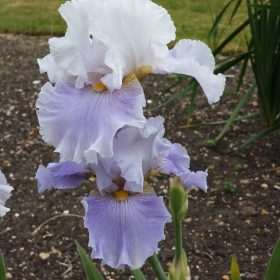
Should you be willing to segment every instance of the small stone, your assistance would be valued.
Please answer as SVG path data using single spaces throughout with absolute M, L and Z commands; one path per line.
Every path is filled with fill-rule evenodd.
M 191 223 L 192 222 L 192 218 L 190 217 L 186 219 L 185 220 L 186 223 Z
M 7 272 L 6 275 L 7 280 L 8 279 L 12 279 L 12 277 L 11 273 Z
M 39 258 L 43 260 L 47 260 L 49 258 L 50 254 L 47 252 L 42 252 L 39 254 Z
M 10 167 L 11 166 L 11 162 L 7 160 L 4 160 L 3 162 L 3 166 L 6 167 Z
M 241 179 L 240 182 L 241 185 L 247 185 L 251 183 L 251 180 L 249 179 Z
M 241 213 L 245 216 L 253 216 L 257 214 L 256 209 L 251 206 L 244 206 L 241 211 Z
M 214 205 L 216 203 L 213 201 L 207 201 L 206 204 L 208 206 Z
M 262 183 L 261 186 L 261 188 L 265 189 L 265 190 L 269 188 L 267 187 L 269 187 L 267 183 Z
M 262 209 L 261 211 L 261 215 L 269 215 L 269 213 L 266 209 Z
M 246 219 L 245 222 L 245 223 L 250 225 L 251 224 L 251 220 L 250 219 Z
M 221 278 L 224 280 L 230 280 L 229 276 L 227 275 L 225 275 Z

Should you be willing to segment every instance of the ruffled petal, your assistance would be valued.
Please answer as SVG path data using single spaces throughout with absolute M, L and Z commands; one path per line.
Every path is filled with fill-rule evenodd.
M 121 175 L 126 181 L 124 188 L 125 190 L 135 192 L 142 192 L 144 183 L 144 176 L 148 171 L 151 167 L 152 163 L 153 148 L 154 142 L 158 134 L 161 130 L 163 126 L 164 118 L 160 117 L 152 118 L 148 119 L 144 127 L 140 128 L 126 127 L 119 131 L 115 138 L 114 143 L 114 159 L 121 170 Z
M 60 189 L 75 188 L 85 181 L 85 174 L 87 171 L 87 166 L 83 164 L 76 163 L 76 162 L 67 161 L 65 162 L 55 163 L 51 163 L 46 167 L 40 165 L 38 169 L 35 177 L 38 183 L 38 190 L 40 194 L 46 190 L 55 189 Z
M 56 63 L 52 55 L 50 54 L 41 59 L 38 59 L 37 61 L 39 65 L 40 71 L 40 73 L 44 73 L 47 72 L 49 80 L 54 83 L 54 82 L 66 80 L 67 78 L 66 74 L 63 68 L 60 68 Z
M 48 56 L 39 61 L 41 73 L 46 71 L 53 82 L 59 82 L 58 77 L 68 78 L 73 76 L 76 80 L 75 86 L 80 89 L 86 84 L 97 82 L 97 79 L 101 80 L 110 90 L 122 88 L 123 76 L 136 71 L 140 66 L 152 65 L 158 61 L 162 54 L 167 49 L 166 44 L 175 39 L 175 27 L 169 15 L 165 9 L 149 0 L 132 0 L 128 1 L 124 0 L 94 0 L 96 1 L 87 0 L 85 1 L 68 1 L 60 7 L 59 12 L 66 22 L 68 27 L 65 36 L 61 38 L 52 38 L 49 40 L 50 50 L 50 57 Z
M 175 39 L 175 27 L 168 12 L 162 7 L 149 0 L 112 0 L 104 1 L 99 0 L 92 3 L 90 22 L 90 29 L 93 36 L 99 40 L 110 49 L 106 57 L 106 65 L 112 69 L 112 72 L 102 80 L 110 88 L 121 88 L 121 79 L 120 77 L 134 71 L 141 66 L 154 64 L 158 59 L 158 52 L 155 51 L 161 49 L 166 49 L 166 44 Z
M 4 216 L 10 209 L 4 206 L 6 202 L 10 196 L 10 194 L 13 189 L 10 185 L 8 185 L 7 181 L 3 173 L 0 170 L 0 217 Z
M 113 155 L 113 137 L 120 128 L 126 125 L 139 127 L 143 126 L 145 120 L 142 107 L 144 94 L 141 86 L 137 80 L 125 86 L 120 90 L 99 92 L 93 92 L 89 86 L 81 90 L 76 89 L 72 83 L 65 83 L 55 88 L 49 82 L 43 86 L 36 104 L 38 109 L 37 113 L 40 125 L 40 132 L 44 140 L 48 143 L 56 147 L 55 151 L 60 153 L 61 161 L 73 161 L 82 162 L 85 151 L 91 151 L 99 153 L 103 157 L 109 157 Z M 91 155 L 91 158 L 96 158 Z
M 101 159 L 99 156 L 98 163 L 94 166 L 94 170 L 96 175 L 96 181 L 98 189 L 101 194 L 105 194 L 107 192 L 111 193 L 112 192 L 116 191 L 119 189 L 118 182 L 120 180 L 121 172 L 120 168 L 114 160 L 113 158 L 105 158 Z
M 195 172 L 187 171 L 180 175 L 180 179 L 183 185 L 187 191 L 194 187 L 198 187 L 199 188 L 205 192 L 207 192 L 208 187 L 207 184 L 207 180 L 208 172 L 206 171 L 199 171 Z
M 50 54 L 38 61 L 41 72 L 47 72 L 49 79 L 53 82 L 59 82 L 74 78 L 76 80 L 75 85 L 77 88 L 81 88 L 86 84 L 97 82 L 99 82 L 103 74 L 111 71 L 105 64 L 105 55 L 108 50 L 108 48 L 98 40 L 91 35 L 89 29 L 89 18 L 91 14 L 89 11 L 89 1 L 68 1 L 59 7 L 59 12 L 66 22 L 68 27 L 65 36 L 60 38 L 52 38 L 49 40 Z
M 164 138 L 157 138 L 154 144 L 153 157 L 153 161 L 152 168 L 158 168 L 165 173 L 172 173 L 180 178 L 183 185 L 187 191 L 193 187 L 197 187 L 201 189 L 206 192 L 207 190 L 207 171 L 200 171 L 194 172 L 190 171 L 190 158 L 186 149 L 182 145 L 177 143 L 173 144 L 168 140 Z
M 126 265 L 133 269 L 141 267 L 147 258 L 159 250 L 158 246 L 158 242 L 165 238 L 164 233 L 164 224 L 171 221 L 170 215 L 163 202 L 162 197 L 158 197 L 154 194 L 144 194 L 142 195 L 130 195 L 126 201 L 119 201 L 112 195 L 107 195 L 103 196 L 97 195 L 85 198 L 83 202 L 85 209 L 85 226 L 89 231 L 89 245 L 92 249 L 91 257 L 101 259 L 103 263 L 117 269 Z
M 214 103 L 219 101 L 220 97 L 223 93 L 225 86 L 225 79 L 224 75 L 220 74 L 216 75 L 213 73 L 215 65 L 215 61 L 210 49 L 207 45 L 202 42 L 195 40 L 188 40 L 184 39 L 179 41 L 166 57 L 161 62 L 158 66 L 154 66 L 154 73 L 176 73 L 188 75 L 194 77 L 198 81 L 202 88 L 210 104 Z
M 158 157 L 156 160 L 157 162 L 158 163 L 154 162 L 154 165 L 158 165 L 162 170 L 166 172 L 170 172 L 178 176 L 180 174 L 184 172 L 190 168 L 190 158 L 188 155 L 187 151 L 182 145 L 177 143 L 173 144 L 168 140 L 164 138 L 162 138 L 160 142 L 155 147 L 157 151 Z

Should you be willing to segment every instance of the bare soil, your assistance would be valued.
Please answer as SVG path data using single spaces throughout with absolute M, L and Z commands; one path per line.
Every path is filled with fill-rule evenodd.
M 237 147 L 250 136 L 261 129 L 262 125 L 259 119 L 237 122 L 216 147 L 210 149 L 203 145 L 204 140 L 212 139 L 220 132 L 222 125 L 205 124 L 220 120 L 225 120 L 254 79 L 250 73 L 239 95 L 231 94 L 239 69 L 230 70 L 225 97 L 216 105 L 210 106 L 201 92 L 197 100 L 191 127 L 186 126 L 187 106 L 191 100 L 187 97 L 154 111 L 149 111 L 162 103 L 161 93 L 175 81 L 173 76 L 148 76 L 143 83 L 148 101 L 146 116 L 160 114 L 166 118 L 166 136 L 170 139 L 186 146 L 192 159 L 191 164 L 193 170 L 209 168 L 209 191 L 206 195 L 200 191 L 191 191 L 189 209 L 184 225 L 184 242 L 192 275 L 194 280 L 210 280 L 229 279 L 229 264 L 232 253 L 237 255 L 243 279 L 259 280 L 263 279 L 266 265 L 279 235 L 280 161 L 279 132 L 258 141 L 247 150 L 236 151 Z M 83 215 L 82 198 L 89 193 L 92 186 L 88 184 L 75 190 L 51 191 L 42 195 L 38 194 L 34 175 L 40 163 L 45 164 L 57 160 L 57 155 L 53 152 L 53 148 L 44 144 L 38 132 L 38 124 L 36 116 L 35 102 L 41 87 L 47 80 L 46 76 L 39 73 L 36 58 L 41 57 L 48 53 L 47 37 L 34 37 L 4 34 L 0 36 L 0 162 L 0 168 L 6 174 L 9 182 L 15 189 L 8 205 L 12 210 L 1 220 L 0 233 L 0 245 L 6 260 L 8 279 L 30 280 L 35 279 L 86 279 L 74 242 L 77 239 L 87 250 L 88 234 L 80 217 L 63 217 L 52 220 L 38 230 L 38 226 L 50 218 L 62 213 L 69 213 Z M 166 240 L 161 242 L 160 258 L 166 267 L 172 260 L 174 252 L 173 226 L 169 224 L 166 229 Z M 167 199 L 168 185 L 168 176 L 161 175 L 150 179 L 159 194 Z M 129 271 L 112 271 L 107 267 L 101 268 L 108 279 L 131 279 Z M 244 115 L 257 111 L 257 100 L 255 95 L 241 112 Z M 164 96 L 175 94 L 186 86 L 187 80 L 183 80 L 180 84 L 168 89 Z M 143 269 L 149 280 L 156 278 L 147 263 Z

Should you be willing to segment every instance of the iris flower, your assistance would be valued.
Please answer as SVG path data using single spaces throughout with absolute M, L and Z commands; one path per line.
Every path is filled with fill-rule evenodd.
M 5 207 L 5 203 L 9 197 L 11 192 L 14 189 L 9 185 L 8 185 L 7 181 L 3 173 L 0 170 L 0 217 L 4 216 L 9 210 L 9 208 Z
M 46 142 L 53 145 L 60 154 L 61 160 L 82 162 L 84 155 L 96 152 L 102 157 L 111 157 L 113 153 L 113 138 L 117 131 L 126 125 L 138 128 L 143 126 L 144 118 L 142 109 L 145 105 L 145 98 L 143 90 L 139 81 L 146 75 L 150 73 L 178 73 L 192 76 L 200 83 L 210 103 L 217 102 L 222 94 L 225 82 L 225 76 L 213 74 L 215 61 L 210 49 L 201 41 L 181 40 L 169 51 L 167 44 L 175 38 L 175 28 L 170 16 L 165 9 L 149 0 L 80 0 L 67 2 L 58 9 L 67 24 L 67 30 L 65 36 L 60 38 L 53 38 L 49 40 L 50 54 L 38 61 L 41 72 L 47 72 L 51 82 L 56 83 L 54 87 L 50 82 L 43 86 L 37 102 L 38 115 L 41 135 Z M 91 160 L 96 162 L 96 157 Z
M 173 173 L 181 178 L 187 177 L 183 182 L 186 190 L 196 185 L 206 191 L 206 182 L 207 172 L 200 171 L 196 173 L 189 171 L 189 157 L 184 147 L 178 144 L 173 144 L 163 137 L 164 131 L 162 116 L 148 119 L 142 128 L 138 128 L 126 126 L 117 132 L 113 141 L 113 158 L 103 158 L 97 155 L 97 162 L 93 164 L 81 163 L 68 161 L 50 164 L 46 167 L 40 165 L 36 176 L 39 192 L 54 188 L 58 189 L 75 188 L 85 180 L 91 174 L 95 174 L 98 191 L 94 191 L 92 195 L 83 199 L 83 204 L 85 208 L 85 215 L 84 219 L 85 225 L 89 232 L 89 246 L 93 248 L 91 257 L 102 259 L 103 263 L 115 268 L 120 268 L 126 265 L 133 269 L 141 267 L 147 258 L 158 250 L 158 242 L 164 238 L 164 224 L 170 221 L 170 215 L 164 205 L 162 198 L 157 196 L 145 180 L 150 170 L 154 168 L 159 168 L 165 173 Z
M 133 74 L 135 78 L 140 79 L 148 73 L 157 73 L 161 74 L 176 73 L 192 76 L 200 83 L 210 103 L 217 102 L 222 94 L 224 89 L 225 79 L 223 75 L 213 75 L 215 61 L 210 49 L 203 42 L 194 40 L 180 40 L 170 51 L 166 45 L 175 39 L 175 26 L 168 12 L 162 7 L 148 0 L 80 0 L 78 1 L 68 1 L 59 8 L 60 13 L 67 25 L 67 30 L 65 36 L 61 38 L 53 38 L 49 39 L 50 54 L 38 61 L 42 72 L 47 72 L 51 82 L 59 82 L 63 80 L 74 79 L 77 88 L 83 88 L 85 84 L 89 84 L 96 88 L 106 88 L 110 90 L 121 89 L 125 79 Z

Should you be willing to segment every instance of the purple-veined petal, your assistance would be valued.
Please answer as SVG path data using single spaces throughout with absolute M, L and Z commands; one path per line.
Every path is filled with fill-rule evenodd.
M 0 217 L 4 216 L 10 209 L 4 206 L 6 202 L 10 196 L 10 194 L 13 189 L 10 185 L 8 185 L 7 181 L 3 173 L 0 170 Z
M 223 93 L 225 86 L 225 79 L 224 75 L 220 74 L 216 75 L 213 73 L 215 65 L 215 61 L 210 49 L 207 45 L 200 41 L 183 39 L 178 42 L 170 51 L 169 56 L 162 60 L 161 64 L 154 66 L 154 73 L 176 73 L 188 75 L 194 77 L 198 81 L 202 88 L 210 104 L 217 102 Z
M 113 192 L 119 189 L 117 182 L 120 178 L 121 171 L 117 164 L 116 163 L 113 158 L 106 158 L 100 159 L 100 156 L 99 158 L 97 164 L 94 165 L 94 170 L 96 174 L 96 183 L 100 193 L 103 194 L 106 192 Z
M 55 88 L 49 82 L 43 86 L 36 104 L 38 109 L 37 113 L 40 125 L 40 132 L 44 140 L 56 148 L 56 152 L 60 153 L 60 157 L 62 161 L 72 161 L 82 162 L 85 150 L 89 153 L 91 151 L 99 153 L 103 157 L 109 157 L 113 155 L 113 137 L 120 128 L 126 125 L 139 127 L 143 126 L 145 120 L 142 107 L 144 95 L 143 90 L 139 82 L 135 81 L 125 86 L 120 90 L 99 92 L 93 92 L 90 86 L 80 90 L 75 88 L 73 83 L 64 83 Z
M 177 143 L 173 144 L 166 138 L 157 138 L 154 144 L 153 157 L 153 168 L 160 168 L 163 172 L 168 173 L 172 173 L 180 178 L 181 181 L 186 190 L 188 190 L 196 186 L 206 192 L 207 190 L 207 171 L 200 171 L 194 172 L 190 171 L 190 158 L 186 149 L 182 145 Z
M 197 172 L 186 171 L 179 176 L 181 181 L 183 185 L 187 191 L 194 187 L 198 187 L 199 188 L 205 192 L 207 192 L 208 187 L 207 184 L 207 180 L 208 172 L 206 171 L 195 171 Z
M 36 174 L 36 178 L 38 183 L 38 190 L 40 194 L 46 190 L 55 189 L 60 189 L 75 188 L 85 181 L 85 174 L 87 171 L 87 166 L 79 163 L 68 161 L 65 162 L 55 163 L 51 163 L 46 167 L 40 165 L 38 169 Z
M 154 162 L 155 167 L 160 167 L 163 171 L 168 172 L 170 172 L 178 176 L 186 170 L 189 170 L 190 166 L 190 158 L 188 154 L 186 149 L 180 144 L 177 143 L 173 144 L 167 139 L 166 138 L 162 138 L 158 143 L 155 143 L 155 149 L 157 154 L 157 158 L 155 160 L 158 162 Z
M 164 224 L 171 221 L 170 215 L 163 202 L 162 197 L 158 197 L 154 194 L 130 195 L 126 201 L 120 201 L 114 198 L 114 194 L 102 196 L 96 195 L 85 198 L 83 202 L 85 209 L 85 226 L 89 231 L 89 245 L 92 249 L 91 257 L 101 259 L 103 264 L 106 264 L 114 268 L 121 268 L 126 265 L 133 269 L 141 267 L 147 258 L 159 250 L 158 246 L 158 242 L 165 238 L 164 233 Z
M 125 190 L 135 192 L 143 192 L 144 176 L 148 171 L 151 167 L 152 163 L 153 149 L 154 142 L 158 134 L 161 130 L 163 126 L 164 119 L 160 116 L 155 118 L 151 118 L 147 120 L 144 127 L 142 128 L 125 127 L 119 131 L 115 137 L 114 142 L 114 159 L 121 170 L 121 175 L 126 181 L 124 188 Z

